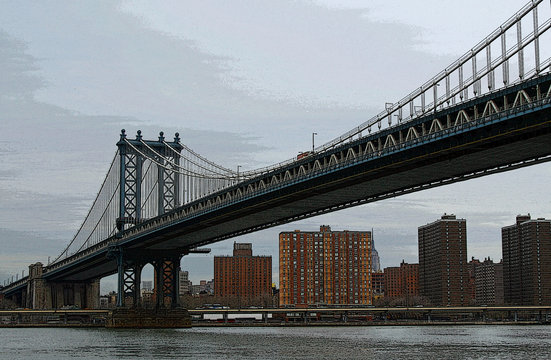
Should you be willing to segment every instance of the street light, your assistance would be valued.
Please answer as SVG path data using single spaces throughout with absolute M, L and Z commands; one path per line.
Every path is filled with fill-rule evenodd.
M 318 134 L 315 132 L 313 132 L 312 135 L 312 153 L 313 153 L 315 148 L 314 141 L 314 136 Z
M 237 165 L 237 182 L 239 182 L 239 170 L 241 166 L 242 165 Z

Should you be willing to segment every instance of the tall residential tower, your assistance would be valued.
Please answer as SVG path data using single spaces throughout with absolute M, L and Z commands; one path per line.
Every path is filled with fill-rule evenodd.
M 516 224 L 502 228 L 503 275 L 504 297 L 505 303 L 509 305 L 551 305 L 551 220 L 540 218 L 533 221 L 529 215 L 518 215 L 516 219 Z
M 279 234 L 280 262 L 280 306 L 291 305 L 303 306 L 317 304 L 371 304 L 371 233 L 355 231 L 331 231 L 330 226 L 321 226 L 319 232 L 302 232 L 298 230 L 291 232 L 283 232 Z
M 439 220 L 418 228 L 419 264 L 419 289 L 420 295 L 427 297 L 433 305 L 442 306 L 464 306 L 469 305 L 470 295 L 468 289 L 469 276 L 467 266 L 467 244 L 466 219 L 456 219 L 455 215 L 444 215 Z

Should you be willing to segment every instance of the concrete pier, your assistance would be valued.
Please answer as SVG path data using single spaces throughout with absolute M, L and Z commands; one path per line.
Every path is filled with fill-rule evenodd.
M 119 308 L 111 310 L 107 316 L 106 323 L 106 328 L 187 328 L 191 327 L 191 319 L 187 310 L 182 308 L 167 309 L 163 308 L 155 309 L 129 308 Z

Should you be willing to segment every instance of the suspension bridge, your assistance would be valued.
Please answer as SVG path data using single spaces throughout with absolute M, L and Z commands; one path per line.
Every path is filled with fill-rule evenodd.
M 118 306 L 139 304 L 141 270 L 145 264 L 152 264 L 155 270 L 156 300 L 158 305 L 177 304 L 178 269 L 182 256 L 215 242 L 289 222 L 412 192 L 544 162 L 551 160 L 551 31 L 551 7 L 549 2 L 535 0 L 530 2 L 474 47 L 435 76 L 395 103 L 387 103 L 383 111 L 359 126 L 325 144 L 295 158 L 261 169 L 239 172 L 214 163 L 182 144 L 178 133 L 168 140 L 161 131 L 157 139 L 146 140 L 140 131 L 133 137 L 122 130 L 117 143 L 117 151 L 95 200 L 80 228 L 64 250 L 49 265 L 38 263 L 30 266 L 28 276 L 4 284 L 1 293 L 27 308 L 57 308 L 71 303 L 84 307 L 96 307 L 100 278 L 118 273 Z

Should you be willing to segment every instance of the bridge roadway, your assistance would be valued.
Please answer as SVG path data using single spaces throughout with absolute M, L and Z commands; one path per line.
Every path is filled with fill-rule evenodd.
M 112 237 L 73 256 L 45 268 L 44 279 L 56 281 L 83 281 L 117 273 L 117 260 L 107 255 L 115 246 L 127 253 L 138 252 L 150 254 L 169 251 L 183 255 L 190 249 L 247 233 L 297 220 L 428 188 L 513 169 L 551 160 L 551 74 L 547 73 L 460 104 L 429 112 L 411 120 L 306 157 L 267 173 L 246 181 L 147 221 L 125 231 L 122 237 Z M 12 292 L 25 285 L 25 278 L 4 291 Z

